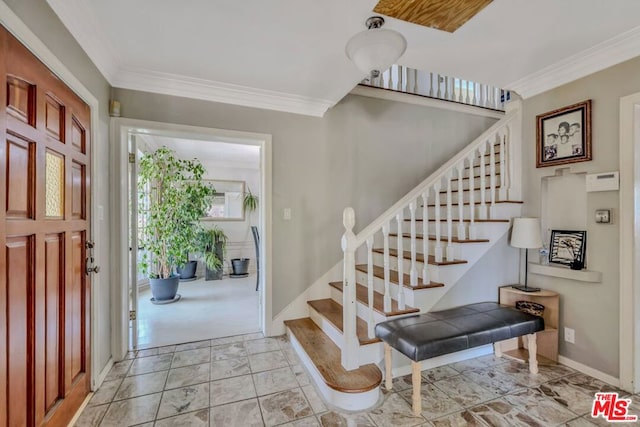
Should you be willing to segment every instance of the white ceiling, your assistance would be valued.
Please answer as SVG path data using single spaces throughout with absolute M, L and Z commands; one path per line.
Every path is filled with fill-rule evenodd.
M 377 0 L 191 0 L 187 2 L 167 0 L 47 0 L 113 86 L 122 87 L 308 114 L 321 115 L 354 87 L 363 77 L 347 59 L 344 50 L 347 40 L 362 29 Z M 564 72 L 563 79 L 574 78 L 640 54 L 640 0 L 496 0 L 454 33 L 448 33 L 388 18 L 385 27 L 400 31 L 407 38 L 408 48 L 398 64 L 498 86 L 534 93 L 525 84 L 537 77 L 542 90 L 564 82 L 554 76 Z M 583 67 L 579 61 L 590 60 Z
M 173 150 L 178 157 L 186 160 L 197 159 L 208 167 L 221 167 L 236 168 L 259 169 L 260 165 L 260 147 L 256 145 L 228 143 L 228 142 L 197 140 L 170 137 L 146 134 L 140 134 L 139 137 L 152 148 L 156 149 L 164 146 Z

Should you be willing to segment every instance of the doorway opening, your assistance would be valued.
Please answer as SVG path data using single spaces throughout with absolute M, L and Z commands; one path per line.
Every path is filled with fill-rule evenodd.
M 113 158 L 121 172 L 118 186 L 119 213 L 115 218 L 120 261 L 119 272 L 123 284 L 114 299 L 114 355 L 123 357 L 128 349 L 141 349 L 257 332 L 268 335 L 271 321 L 270 252 L 271 137 L 267 135 L 124 119 L 113 119 L 113 133 L 115 140 Z M 146 247 L 140 236 L 146 225 L 144 200 L 150 189 L 139 186 L 137 168 L 141 157 L 165 146 L 174 152 L 177 158 L 188 160 L 199 159 L 205 170 L 204 183 L 216 189 L 212 204 L 200 223 L 206 231 L 214 229 L 226 235 L 226 246 L 221 253 L 222 265 L 215 273 L 205 266 L 204 253 L 199 250 L 189 254 L 189 260 L 195 261 L 195 275 L 184 272 L 178 290 L 181 299 L 171 303 L 154 304 L 147 279 L 138 268 Z M 250 192 L 258 201 L 255 210 L 244 209 L 244 197 Z M 246 274 L 234 272 L 232 260 L 245 260 Z

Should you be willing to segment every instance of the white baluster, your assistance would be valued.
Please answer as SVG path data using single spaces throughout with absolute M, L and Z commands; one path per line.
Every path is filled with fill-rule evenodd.
M 469 172 L 469 181 L 468 188 L 470 189 L 469 194 L 469 216 L 470 220 L 469 227 L 469 239 L 473 240 L 477 238 L 477 235 L 475 223 L 475 195 L 473 189 L 475 185 L 474 181 L 475 173 L 474 165 L 476 157 L 476 150 L 469 154 L 468 159 L 470 167 Z
M 429 90 L 427 94 L 428 96 L 433 97 L 433 92 L 434 94 L 433 87 L 433 74 L 431 71 L 429 74 Z
M 402 209 L 396 216 L 398 235 L 397 243 L 398 263 L 397 271 L 398 275 L 398 293 L 397 297 L 398 301 L 398 308 L 403 311 L 405 307 L 404 273 L 404 264 L 403 235 L 403 227 L 404 217 Z
M 445 75 L 444 80 L 445 90 L 444 95 L 444 99 L 445 99 L 449 100 L 451 95 L 450 96 L 449 87 L 449 77 Z
M 500 105 L 500 89 L 496 87 L 494 89 L 494 107 L 495 109 L 499 109 Z
M 496 195 L 496 177 L 495 154 L 495 142 L 494 138 L 489 140 L 490 146 L 490 199 L 491 203 L 490 212 L 490 217 L 493 218 L 493 213 L 495 209 Z
M 415 94 L 419 93 L 419 74 L 417 69 L 413 69 L 414 82 L 413 91 Z
M 485 104 L 484 87 L 485 87 L 482 83 L 478 84 L 479 94 L 479 104 L 481 107 L 485 107 L 487 105 Z
M 457 232 L 457 236 L 458 240 L 466 240 L 466 232 L 464 222 L 464 207 L 463 194 L 464 184 L 463 180 L 464 166 L 464 159 L 457 165 L 458 177 L 458 212 L 459 220 Z
M 397 70 L 398 68 L 398 76 L 397 87 L 397 91 L 403 91 L 404 76 L 403 75 L 403 66 L 399 65 L 398 64 Z
M 367 327 L 368 325 L 368 337 L 371 339 L 375 338 L 374 325 L 375 327 L 374 314 L 374 287 L 373 264 L 373 247 L 374 239 L 372 235 L 366 239 L 367 247 L 367 282 L 368 304 Z
M 416 201 L 414 201 L 409 204 L 411 224 L 410 225 L 411 240 L 410 244 L 411 256 L 410 282 L 410 286 L 415 287 L 418 283 L 418 276 L 416 262 L 416 251 L 417 253 L 416 242 L 417 239 L 416 234 Z
M 389 82 L 390 70 L 386 70 L 386 71 L 382 73 L 381 80 L 381 87 L 384 88 L 389 88 Z
M 394 89 L 393 71 L 395 67 L 395 66 L 392 65 L 389 70 L 389 76 L 388 85 L 388 89 Z
M 506 171 L 506 133 L 499 135 L 500 143 L 500 151 L 499 155 L 500 163 L 500 182 L 499 199 L 503 201 L 507 199 L 507 194 Z
M 390 266 L 389 243 L 389 236 L 390 226 L 389 221 L 383 225 L 382 229 L 383 233 L 383 245 L 384 249 L 383 256 L 384 282 L 383 309 L 384 312 L 391 312 L 392 308 L 390 288 Z
M 422 282 L 425 286 L 430 283 L 429 270 L 428 266 L 429 242 L 428 219 L 429 218 L 428 211 L 428 189 L 422 193 L 423 207 L 423 213 L 422 217 L 423 229 L 423 263 Z
M 470 83 L 467 79 L 466 84 L 466 96 L 465 100 L 466 104 L 470 104 L 471 102 L 469 88 L 469 83 Z
M 486 200 L 486 189 L 485 191 L 486 183 L 485 160 L 486 148 L 486 141 L 480 147 L 479 151 L 480 153 L 480 200 L 479 219 L 487 219 Z
M 345 228 L 345 232 L 342 237 L 342 247 L 344 255 L 343 270 L 343 325 L 344 347 L 342 348 L 341 361 L 342 366 L 347 370 L 351 370 L 359 368 L 359 343 L 356 331 L 356 288 L 355 257 L 356 243 L 357 239 L 353 231 L 355 224 L 355 214 L 353 209 L 349 207 L 343 211 L 343 224 Z
M 446 215 L 447 233 L 447 238 L 446 259 L 451 262 L 454 258 L 452 242 L 452 234 L 453 236 L 452 227 L 453 223 L 452 212 L 452 170 L 449 170 L 445 176 L 447 186 L 446 203 L 447 203 L 446 207 L 447 211 Z
M 435 233 L 436 241 L 434 254 L 436 262 L 443 262 L 443 252 L 441 244 L 441 236 L 440 219 L 441 215 L 440 208 L 440 198 L 441 180 L 439 180 L 433 186 L 434 190 L 435 200 Z
M 437 88 L 437 92 L 436 97 L 440 99 L 442 99 L 441 82 L 441 78 L 440 74 L 436 74 Z
M 464 102 L 464 92 L 463 94 L 464 81 L 461 79 L 457 79 L 459 87 L 458 99 L 458 102 Z

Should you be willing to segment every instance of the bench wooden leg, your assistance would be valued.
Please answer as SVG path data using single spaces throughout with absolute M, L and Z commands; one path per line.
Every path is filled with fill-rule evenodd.
M 422 379 L 421 374 L 421 362 L 412 361 L 412 384 L 413 388 L 412 397 L 412 403 L 413 413 L 416 417 L 421 415 L 421 383 Z
M 392 347 L 388 344 L 384 342 L 384 348 L 385 370 L 385 388 L 390 391 L 392 390 Z
M 527 335 L 528 341 L 529 362 L 530 368 L 530 373 L 534 374 L 538 374 L 537 350 L 537 336 L 535 333 Z
M 501 343 L 499 342 L 495 342 L 494 345 L 494 352 L 495 356 L 499 358 L 502 357 Z

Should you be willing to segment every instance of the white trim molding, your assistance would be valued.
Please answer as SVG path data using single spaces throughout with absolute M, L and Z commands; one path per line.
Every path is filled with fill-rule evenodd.
M 595 369 L 561 355 L 558 355 L 558 362 L 562 365 L 564 365 L 597 379 L 615 387 L 621 387 L 621 382 L 619 379 Z
M 87 5 L 87 2 L 82 0 L 47 0 L 47 2 L 92 61 L 105 77 L 111 85 L 118 72 L 120 61 L 117 51 L 108 39 L 104 36 L 104 32 L 100 28 L 100 23 Z
M 262 295 L 260 302 L 260 316 L 262 330 L 266 337 L 272 335 L 273 318 L 272 313 L 272 184 L 272 135 L 265 134 L 218 129 L 122 118 L 111 119 L 111 186 L 112 208 L 112 248 L 112 282 L 122 284 L 113 288 L 112 301 L 112 328 L 113 356 L 116 361 L 122 360 L 129 348 L 128 293 L 129 278 L 128 261 L 129 246 L 128 241 L 128 145 L 130 133 L 151 134 L 160 136 L 191 139 L 224 141 L 239 144 L 260 145 L 261 192 L 263 196 L 259 206 L 260 216 L 261 243 L 260 253 L 265 255 L 261 259 L 260 279 Z
M 112 83 L 116 87 L 127 89 L 143 91 L 237 105 L 306 115 L 318 117 L 322 117 L 329 108 L 335 105 L 335 101 L 314 98 L 268 90 L 261 89 L 168 73 L 139 69 L 126 69 L 120 71 Z
M 620 354 L 619 371 L 621 389 L 636 393 L 640 391 L 640 223 L 640 169 L 640 111 L 640 92 L 620 98 L 620 143 L 619 147 L 620 177 L 620 240 L 620 321 L 619 328 Z
M 506 86 L 510 90 L 515 91 L 525 99 L 586 76 L 640 55 L 640 27 L 636 27 L 560 61 L 544 68 Z
M 4 1 L 0 0 L 0 23 L 24 45 L 63 82 L 91 108 L 91 140 L 94 147 L 91 151 L 91 176 L 95 175 L 97 166 L 105 166 L 96 159 L 98 151 L 95 147 L 103 142 L 99 140 L 99 102 L 93 94 L 55 55 L 7 5 Z M 101 374 L 103 367 L 98 367 L 96 357 L 104 344 L 98 337 L 97 323 L 93 315 L 97 312 L 98 304 L 104 309 L 104 301 L 97 301 L 95 290 L 110 285 L 106 275 L 93 275 L 91 282 L 91 294 L 90 309 L 92 314 L 91 323 L 91 378 L 92 390 L 96 390 L 104 378 Z M 103 255 L 103 242 L 109 241 L 107 237 L 99 233 L 97 225 L 99 222 L 96 198 L 91 197 L 91 239 L 98 243 L 94 249 L 94 256 L 99 262 L 109 254 Z M 91 193 L 95 188 L 95 180 L 91 178 Z

